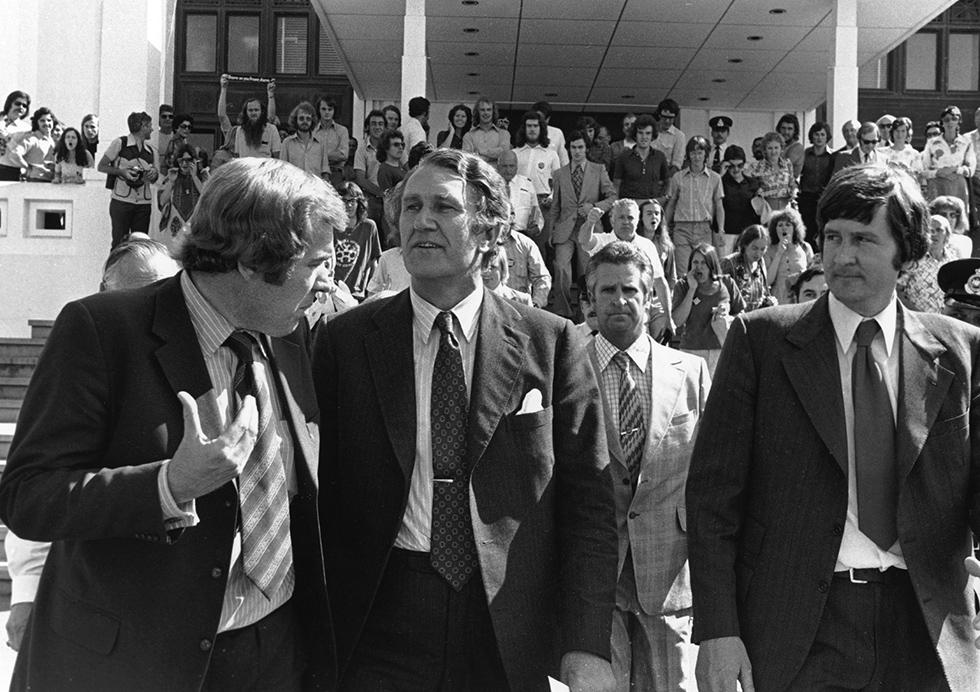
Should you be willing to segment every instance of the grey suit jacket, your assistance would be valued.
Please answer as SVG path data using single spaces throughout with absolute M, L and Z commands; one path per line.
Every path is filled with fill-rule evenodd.
M 759 689 L 784 690 L 800 669 L 814 639 L 827 598 L 841 541 L 847 506 L 847 449 L 843 402 L 833 328 L 825 297 L 809 304 L 772 308 L 738 316 L 728 333 L 692 459 L 687 488 L 695 641 L 740 634 L 747 648 Z M 901 374 L 899 388 L 897 459 L 900 475 L 898 537 L 924 618 L 952 690 L 965 692 L 980 689 L 980 651 L 973 647 L 974 581 L 965 572 L 963 560 L 973 552 L 973 535 L 980 535 L 980 407 L 971 407 L 980 395 L 980 330 L 943 316 L 912 312 L 899 306 Z
M 578 217 L 577 210 L 581 203 L 588 202 L 600 208 L 605 212 L 609 210 L 617 197 L 614 186 L 605 167 L 600 164 L 586 161 L 580 195 L 576 195 L 571 177 L 571 164 L 562 167 L 553 174 L 554 187 L 552 204 L 549 210 L 552 228 L 551 234 L 554 243 L 562 243 L 575 239 L 576 231 L 583 219 Z

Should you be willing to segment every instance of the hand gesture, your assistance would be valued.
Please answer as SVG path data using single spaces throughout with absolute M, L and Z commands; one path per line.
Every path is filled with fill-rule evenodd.
M 276 83 L 275 79 L 271 79 L 267 84 L 267 96 L 271 98 L 274 97 L 276 88 Z
M 229 78 L 228 74 L 223 73 L 220 77 L 219 81 L 221 89 L 226 89 L 229 82 Z
M 258 415 L 255 399 L 252 395 L 246 396 L 234 420 L 214 439 L 207 439 L 202 430 L 197 404 L 193 397 L 184 390 L 177 394 L 183 407 L 184 428 L 182 440 L 167 468 L 167 479 L 174 500 L 183 503 L 211 492 L 237 477 L 240 473 L 256 442 L 258 429 Z
M 754 686 L 751 674 L 751 665 L 743 643 L 739 637 L 730 636 L 706 640 L 700 644 L 696 666 L 696 680 L 698 688 L 702 692 L 734 692 L 736 680 L 740 682 L 742 692 L 754 692 Z
M 156 168 L 152 167 L 149 169 L 147 169 L 144 175 L 146 181 L 151 183 L 156 182 L 159 177 L 159 172 Z
M 593 225 L 599 222 L 603 215 L 603 211 L 601 208 L 593 206 L 586 215 L 586 219 Z
M 610 663 L 594 654 L 581 651 L 571 651 L 564 654 L 561 661 L 560 671 L 561 681 L 565 683 L 572 692 L 613 692 L 616 686 Z
M 693 269 L 687 273 L 686 278 L 688 285 L 688 287 L 692 290 L 696 289 L 698 285 L 698 281 L 697 276 Z

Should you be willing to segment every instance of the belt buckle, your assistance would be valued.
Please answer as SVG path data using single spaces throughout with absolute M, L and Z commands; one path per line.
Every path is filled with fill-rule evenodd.
M 854 584 L 868 584 L 869 582 L 868 580 L 864 580 L 856 579 L 854 575 L 855 569 L 853 568 L 848 568 L 849 581 Z

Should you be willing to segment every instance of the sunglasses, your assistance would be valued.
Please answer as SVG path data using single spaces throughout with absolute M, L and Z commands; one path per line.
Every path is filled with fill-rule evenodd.
M 391 146 L 399 147 L 403 147 L 406 145 L 402 142 L 393 142 L 392 141 Z
M 879 139 L 861 139 L 861 143 L 863 144 L 872 145 L 879 143 Z
M 188 123 L 182 123 L 178 125 L 178 129 L 190 129 L 191 125 Z
M 173 114 L 164 113 L 159 116 L 161 120 L 173 120 L 174 116 Z

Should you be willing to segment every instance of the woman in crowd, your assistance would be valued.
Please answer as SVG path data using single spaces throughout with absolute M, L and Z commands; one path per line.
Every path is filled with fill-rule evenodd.
M 813 259 L 813 248 L 806 242 L 804 225 L 798 212 L 790 207 L 774 213 L 768 223 L 770 245 L 766 253 L 766 273 L 772 294 L 780 304 L 790 303 L 791 287 L 797 278 L 810 264 Z
M 471 129 L 472 123 L 472 112 L 470 108 L 463 104 L 458 104 L 453 106 L 449 113 L 449 121 L 450 125 L 449 129 L 438 133 L 436 141 L 436 146 L 440 148 L 445 148 L 462 149 L 462 141 L 464 134 Z
M 82 137 L 78 130 L 70 127 L 65 130 L 56 146 L 55 153 L 55 170 L 53 183 L 63 183 L 84 184 L 83 168 L 93 168 L 94 160 L 92 154 L 85 148 L 82 142 Z
M 31 130 L 31 122 L 27 117 L 31 102 L 29 95 L 22 91 L 12 91 L 6 98 L 3 114 L 0 118 L 0 181 L 16 181 L 20 180 L 21 166 L 15 155 L 15 149 L 20 139 L 28 134 Z
M 782 138 L 783 144 L 782 156 L 792 163 L 794 179 L 801 175 L 804 158 L 804 146 L 799 142 L 800 132 L 800 125 L 797 116 L 786 112 L 777 123 L 776 130 Z
M 402 165 L 405 143 L 402 133 L 398 130 L 388 130 L 382 137 L 375 157 L 380 163 L 377 173 L 378 185 L 384 194 L 403 179 L 405 175 L 405 171 Z
M 730 319 L 744 310 L 744 303 L 741 295 L 731 278 L 723 274 L 715 249 L 706 242 L 695 247 L 690 257 L 687 275 L 676 283 L 673 295 L 673 318 L 680 333 L 680 349 L 701 356 L 707 361 L 710 373 L 714 374 Z
M 819 246 L 816 218 L 817 203 L 833 172 L 833 156 L 828 147 L 831 137 L 830 126 L 824 122 L 816 122 L 809 129 L 808 138 L 812 146 L 805 150 L 801 175 L 800 175 L 798 203 L 800 212 L 807 234 L 807 240 L 814 248 Z
M 921 174 L 922 168 L 921 153 L 912 147 L 910 142 L 912 135 L 912 123 L 909 118 L 902 116 L 892 121 L 890 128 L 891 146 L 880 151 L 886 161 L 901 165 L 918 178 Z
M 94 158 L 96 154 L 99 141 L 99 119 L 97 115 L 93 114 L 87 114 L 83 119 L 81 125 L 81 130 L 83 145 Z
M 929 205 L 930 214 L 937 214 L 946 218 L 949 224 L 950 233 L 948 242 L 957 258 L 967 258 L 971 256 L 973 247 L 971 238 L 967 235 L 968 231 L 968 218 L 965 205 L 961 199 L 955 196 L 943 195 L 935 198 Z
M 176 155 L 177 150 L 188 145 L 197 157 L 197 148 L 189 142 L 189 137 L 192 131 L 194 122 L 193 117 L 187 114 L 177 114 L 174 119 L 174 123 L 173 134 L 164 152 L 159 152 L 161 165 L 161 172 L 165 173 L 169 169 L 175 167 Z
M 940 120 L 943 130 L 942 135 L 928 141 L 922 153 L 923 174 L 928 182 L 929 199 L 944 195 L 953 195 L 968 205 L 968 182 L 976 169 L 977 161 L 971 140 L 968 136 L 960 134 L 961 111 L 957 106 L 948 106 L 942 113 Z
M 730 241 L 738 237 L 744 229 L 751 225 L 759 223 L 759 218 L 752 206 L 752 200 L 755 196 L 759 182 L 745 176 L 746 156 L 744 151 L 739 145 L 731 145 L 726 148 L 723 158 L 724 171 L 722 178 L 724 196 L 722 201 L 725 212 L 725 223 L 724 232 Z
M 598 137 L 599 124 L 592 116 L 581 116 L 576 122 L 576 129 L 586 134 L 587 150 L 586 156 L 588 161 L 601 164 L 608 169 L 612 166 L 613 160 L 611 145 L 602 141 Z
M 55 147 L 56 143 L 53 137 L 53 132 L 55 117 L 50 108 L 40 107 L 33 113 L 31 120 L 31 132 L 21 139 L 14 150 L 14 158 L 20 168 L 26 171 L 25 175 L 28 182 L 50 182 L 54 179 L 55 167 Z
M 392 104 L 390 104 L 381 109 L 386 121 L 386 129 L 390 131 L 394 131 L 399 129 L 401 125 L 401 113 L 399 108 Z
M 766 228 L 758 224 L 753 224 L 744 229 L 737 239 L 737 251 L 723 259 L 721 263 L 722 273 L 731 276 L 742 297 L 746 312 L 776 304 L 770 292 L 764 259 L 766 252 L 769 247 L 769 236 Z
M 663 222 L 663 209 L 660 203 L 654 199 L 648 199 L 639 205 L 640 223 L 638 233 L 652 241 L 656 247 L 664 270 L 664 275 L 668 286 L 672 286 L 677 280 L 676 269 L 674 257 L 674 246 L 669 234 Z
M 783 157 L 783 138 L 777 132 L 769 132 L 762 138 L 763 160 L 750 163 L 746 168 L 745 174 L 757 180 L 759 185 L 755 195 L 767 202 L 772 212 L 786 208 L 796 194 L 796 182 L 792 164 Z M 769 219 L 762 218 L 764 224 Z
M 361 301 L 366 297 L 366 288 L 381 255 L 381 246 L 377 226 L 371 219 L 367 218 L 367 200 L 361 188 L 355 183 L 347 182 L 337 187 L 345 206 L 348 218 L 347 227 L 342 231 L 334 230 L 335 279 L 345 283 L 356 300 Z
M 162 240 L 173 253 L 179 247 L 200 197 L 203 184 L 199 176 L 195 152 L 191 146 L 185 143 L 177 146 L 174 151 L 173 160 L 173 167 L 169 168 L 158 191 L 158 204 L 161 211 L 161 216 L 159 228 L 162 233 Z
M 927 141 L 942 135 L 943 129 L 939 121 L 930 121 L 926 123 L 924 130 L 924 136 Z
M 939 286 L 937 280 L 939 269 L 942 265 L 957 258 L 949 243 L 950 227 L 948 220 L 943 215 L 935 214 L 929 218 L 929 248 L 922 258 L 907 263 L 902 269 L 898 279 L 897 292 L 898 297 L 904 305 L 914 310 L 925 312 L 942 313 L 945 303 L 944 292 Z

